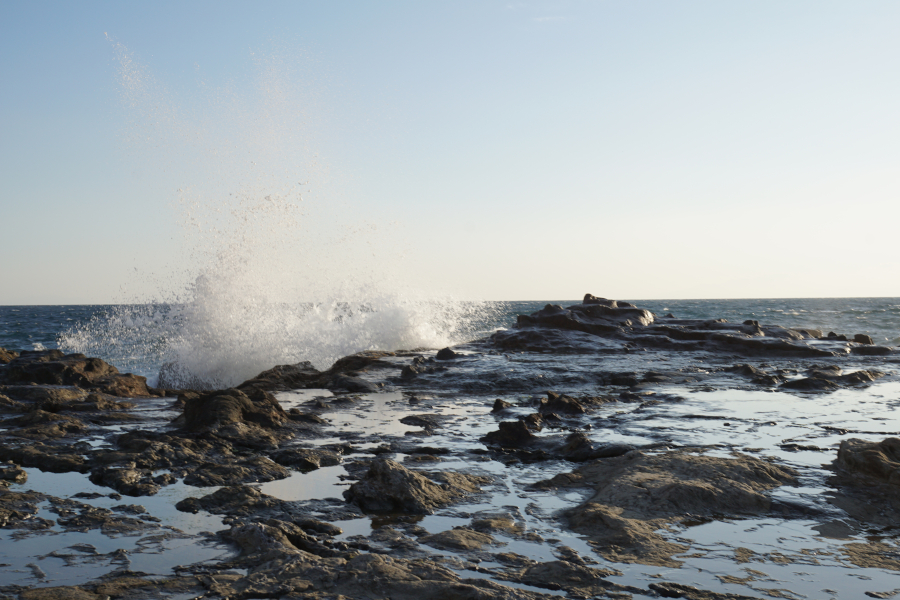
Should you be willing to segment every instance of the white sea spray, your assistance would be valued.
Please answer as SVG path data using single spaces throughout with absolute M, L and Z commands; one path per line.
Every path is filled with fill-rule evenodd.
M 394 225 L 358 220 L 353 206 L 329 195 L 334 190 L 332 170 L 313 148 L 318 124 L 315 96 L 297 81 L 298 63 L 274 56 L 252 55 L 253 77 L 220 89 L 206 89 L 181 105 L 124 46 L 113 41 L 126 120 L 124 139 L 140 161 L 157 166 L 177 187 L 174 204 L 182 223 L 183 257 L 166 272 L 144 275 L 155 282 L 154 292 L 131 298 L 62 333 L 58 341 L 62 349 L 115 358 L 126 367 L 143 362 L 163 367 L 165 384 L 172 387 L 222 387 L 236 384 L 278 364 L 290 364 L 306 360 L 321 369 L 348 353 L 376 349 L 437 348 L 468 339 L 490 319 L 495 305 L 457 300 L 443 290 L 421 289 L 416 274 L 403 268 L 404 247 Z

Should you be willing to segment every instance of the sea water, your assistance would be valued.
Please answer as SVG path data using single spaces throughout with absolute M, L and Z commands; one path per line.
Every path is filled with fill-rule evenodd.
M 575 305 L 579 300 L 549 300 L 467 303 L 437 307 L 426 303 L 388 306 L 381 315 L 378 307 L 354 307 L 337 303 L 326 308 L 303 305 L 263 309 L 262 315 L 246 314 L 239 333 L 215 328 L 204 331 L 205 339 L 189 337 L 201 329 L 184 306 L 157 304 L 121 305 L 0 306 L 0 346 L 11 350 L 60 349 L 66 352 L 80 352 L 106 360 L 124 372 L 133 372 L 155 381 L 162 365 L 190 352 L 197 366 L 207 365 L 218 370 L 215 375 L 221 377 L 224 370 L 235 375 L 221 383 L 233 385 L 275 365 L 309 360 L 322 370 L 339 357 L 358 351 L 438 348 L 488 336 L 497 329 L 513 327 L 518 314 L 530 314 L 548 304 Z M 733 323 L 751 319 L 765 323 L 853 335 L 859 333 L 871 335 L 876 344 L 900 346 L 900 298 L 822 298 L 808 299 L 630 300 L 660 316 L 673 313 L 678 318 L 714 319 L 722 317 Z M 317 338 L 323 340 L 324 349 L 311 346 Z M 276 323 L 278 318 L 292 319 L 292 323 Z M 390 333 L 393 326 L 403 331 Z M 228 326 L 223 318 L 220 327 Z

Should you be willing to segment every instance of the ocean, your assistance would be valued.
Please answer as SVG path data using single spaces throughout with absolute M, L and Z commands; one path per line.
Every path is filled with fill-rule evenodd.
M 58 349 L 100 357 L 123 371 L 145 376 L 154 384 L 163 363 L 188 359 L 198 372 L 208 372 L 231 386 L 272 366 L 310 360 L 319 368 L 327 368 L 336 358 L 362 350 L 393 350 L 452 345 L 484 337 L 497 329 L 512 327 L 518 314 L 531 314 L 547 304 L 573 305 L 580 300 L 567 300 L 449 303 L 436 307 L 432 303 L 400 305 L 395 302 L 382 310 L 386 318 L 374 319 L 379 307 L 353 311 L 345 305 L 334 305 L 325 310 L 310 305 L 242 308 L 239 316 L 197 310 L 197 306 L 158 304 L 111 305 L 66 305 L 0 306 L 0 347 L 13 350 Z M 803 299 L 734 299 L 628 300 L 661 316 L 671 313 L 679 318 L 719 319 L 740 323 L 748 319 L 787 327 L 870 335 L 877 344 L 900 346 L 900 298 L 811 298 Z M 404 334 L 395 336 L 392 325 Z

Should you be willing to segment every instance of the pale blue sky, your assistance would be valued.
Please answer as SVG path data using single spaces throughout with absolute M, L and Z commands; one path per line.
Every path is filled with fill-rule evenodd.
M 900 5 L 895 2 L 464 2 L 444 2 L 152 2 L 0 2 L 0 236 L 5 252 L 0 268 L 0 304 L 97 303 L 154 295 L 156 287 L 191 278 L 191 247 L 176 189 L 189 186 L 208 208 L 233 182 L 257 174 L 263 191 L 295 161 L 308 171 L 306 209 L 318 220 L 299 236 L 349 237 L 424 286 L 439 285 L 463 297 L 490 299 L 578 298 L 585 292 L 621 298 L 900 296 L 897 224 L 900 217 Z M 150 83 L 132 108 L 118 72 L 121 49 Z M 254 89 L 270 84 L 283 89 L 282 104 L 268 106 Z M 228 146 L 229 156 L 196 158 L 196 149 Z M 256 144 L 253 172 L 237 149 Z M 255 124 L 284 124 L 254 138 Z M 163 113 L 162 133 L 146 128 Z

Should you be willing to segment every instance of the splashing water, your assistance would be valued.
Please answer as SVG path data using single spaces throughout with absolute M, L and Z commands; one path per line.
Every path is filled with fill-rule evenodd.
M 121 44 L 114 43 L 123 103 L 127 110 L 125 139 L 141 153 L 140 160 L 159 164 L 163 171 L 179 179 L 176 206 L 183 217 L 185 261 L 173 267 L 151 297 L 134 298 L 60 335 L 60 348 L 114 359 L 127 369 L 137 357 L 150 357 L 155 367 L 162 367 L 160 386 L 214 388 L 234 385 L 274 366 L 308 360 L 321 370 L 342 356 L 362 350 L 439 347 L 471 338 L 497 309 L 496 305 L 456 301 L 444 294 L 423 291 L 402 276 L 402 252 L 390 244 L 398 236 L 382 233 L 377 225 L 352 221 L 353 207 L 325 200 L 329 169 L 309 145 L 310 98 L 290 78 L 291 65 L 280 59 L 252 57 L 257 78 L 248 86 L 207 91 L 195 107 L 178 105 Z

